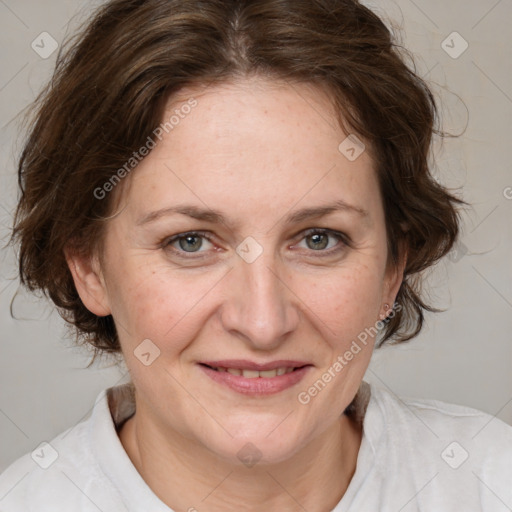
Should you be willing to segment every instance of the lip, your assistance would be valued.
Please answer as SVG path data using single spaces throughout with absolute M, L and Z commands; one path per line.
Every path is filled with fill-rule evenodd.
M 219 367 L 260 371 L 273 370 L 282 367 L 301 367 L 311 364 L 305 361 L 289 360 L 279 360 L 266 363 L 258 363 L 248 360 L 239 359 L 235 360 L 230 360 L 202 361 L 199 363 L 213 367 Z
M 290 361 L 278 361 L 261 365 L 256 363 L 251 363 L 247 361 L 215 361 L 211 366 L 234 368 L 241 368 L 261 371 L 274 369 L 285 366 L 303 366 L 290 373 L 273 377 L 264 378 L 260 377 L 254 378 L 248 378 L 241 376 L 231 374 L 227 372 L 220 372 L 208 367 L 209 363 L 202 363 L 198 364 L 201 370 L 213 381 L 244 395 L 260 396 L 276 394 L 295 385 L 300 382 L 313 366 L 311 364 L 307 364 Z

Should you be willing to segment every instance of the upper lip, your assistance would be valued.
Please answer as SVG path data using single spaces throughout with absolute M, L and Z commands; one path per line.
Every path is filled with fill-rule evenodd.
M 202 364 L 214 367 L 230 368 L 244 370 L 242 369 L 258 371 L 273 370 L 279 368 L 295 368 L 310 365 L 310 363 L 294 360 L 280 360 L 263 363 L 259 363 L 247 360 L 238 359 L 236 360 L 227 360 L 205 361 L 201 361 Z

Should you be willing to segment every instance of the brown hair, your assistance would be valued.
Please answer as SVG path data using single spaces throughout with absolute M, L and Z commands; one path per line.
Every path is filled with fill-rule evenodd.
M 20 242 L 19 269 L 21 282 L 32 290 L 41 290 L 54 301 L 64 319 L 76 327 L 77 339 L 90 342 L 97 351 L 119 352 L 119 342 L 112 316 L 98 317 L 85 308 L 76 290 L 64 256 L 64 248 L 72 241 L 74 248 L 86 253 L 100 246 L 105 219 L 113 212 L 115 193 L 99 200 L 93 192 L 104 185 L 146 140 L 160 122 L 167 100 L 185 86 L 221 83 L 240 77 L 263 76 L 273 79 L 314 84 L 328 91 L 345 132 L 358 134 L 369 145 L 384 202 L 390 262 L 396 266 L 401 246 L 407 251 L 407 262 L 397 301 L 400 307 L 386 320 L 379 346 L 387 340 L 406 341 L 420 333 L 425 310 L 436 311 L 420 298 L 420 273 L 450 251 L 459 233 L 457 204 L 464 204 L 435 181 L 429 172 L 428 157 L 437 119 L 436 103 L 426 83 L 405 62 L 412 56 L 396 43 L 390 31 L 375 13 L 354 0 L 112 0 L 101 7 L 83 29 L 60 49 L 53 78 L 35 101 L 34 123 L 23 148 L 18 167 L 21 196 L 15 216 L 12 240 Z

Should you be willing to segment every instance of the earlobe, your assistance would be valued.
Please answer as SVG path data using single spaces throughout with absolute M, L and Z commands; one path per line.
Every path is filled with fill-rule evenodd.
M 100 265 L 97 256 L 93 255 L 89 256 L 82 255 L 68 248 L 65 251 L 66 260 L 71 273 L 76 289 L 83 303 L 90 312 L 98 316 L 106 316 L 111 314 L 107 292 Z

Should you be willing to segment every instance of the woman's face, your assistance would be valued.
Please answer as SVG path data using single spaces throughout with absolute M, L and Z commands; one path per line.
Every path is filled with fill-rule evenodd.
M 262 79 L 196 90 L 168 104 L 164 122 L 178 110 L 179 117 L 157 145 L 129 176 L 130 186 L 123 191 L 121 212 L 108 222 L 102 263 L 77 286 L 86 305 L 98 315 L 112 314 L 118 330 L 124 356 L 137 392 L 137 412 L 157 429 L 176 435 L 234 462 L 244 454 L 273 462 L 287 459 L 335 423 L 354 396 L 370 360 L 374 339 L 360 335 L 376 325 L 384 310 L 384 303 L 393 303 L 402 276 L 386 268 L 387 248 L 383 207 L 369 153 L 352 144 L 338 126 L 327 98 L 313 86 L 271 84 Z M 182 108 L 193 95 L 193 108 Z M 254 373 L 262 366 L 266 373 Z

